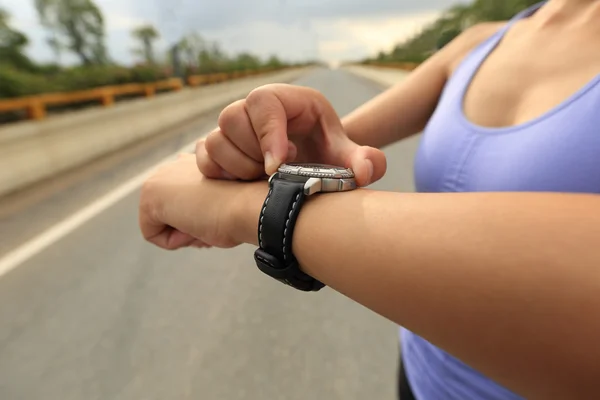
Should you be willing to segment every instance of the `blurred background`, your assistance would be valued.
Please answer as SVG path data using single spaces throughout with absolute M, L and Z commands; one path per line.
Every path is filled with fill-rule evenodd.
M 258 86 L 278 82 L 309 86 L 324 93 L 341 117 L 406 77 L 416 67 L 468 27 L 482 21 L 504 21 L 537 1 L 515 0 L 410 0 L 227 0 L 208 2 L 193 0 L 0 0 L 0 400 L 43 399 L 395 399 L 398 327 L 329 289 L 315 294 L 298 293 L 261 274 L 252 260 L 253 248 L 247 245 L 231 250 L 185 250 L 165 253 L 142 241 L 137 225 L 137 203 L 140 185 L 152 169 L 183 151 L 192 151 L 195 141 L 215 127 L 220 110 Z M 412 162 L 419 136 L 387 147 L 388 175 L 372 187 L 380 190 L 412 191 Z

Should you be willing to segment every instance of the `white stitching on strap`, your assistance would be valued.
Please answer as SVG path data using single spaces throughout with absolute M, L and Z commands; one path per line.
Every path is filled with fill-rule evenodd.
M 286 246 L 288 227 L 290 220 L 291 217 L 294 212 L 297 205 L 298 205 L 298 201 L 300 197 L 300 193 L 298 193 L 292 206 L 292 208 L 289 213 L 287 218 L 286 218 L 284 231 L 283 244 L 283 248 L 284 260 L 288 259 L 287 258 L 286 253 Z
M 272 193 L 272 189 L 271 189 L 268 194 L 266 198 L 265 202 L 261 211 L 259 223 L 259 243 L 261 248 L 265 248 L 263 247 L 262 236 L 263 225 L 264 213 L 265 213 L 268 202 Z

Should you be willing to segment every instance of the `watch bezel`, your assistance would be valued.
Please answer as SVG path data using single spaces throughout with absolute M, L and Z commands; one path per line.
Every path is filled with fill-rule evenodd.
M 284 163 L 278 169 L 278 173 L 284 175 L 295 177 L 315 178 L 324 179 L 354 179 L 355 175 L 351 169 L 343 167 L 331 165 L 315 163 Z

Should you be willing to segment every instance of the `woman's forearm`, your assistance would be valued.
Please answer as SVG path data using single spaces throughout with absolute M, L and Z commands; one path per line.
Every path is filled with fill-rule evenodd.
M 358 144 L 380 148 L 418 133 L 422 131 L 434 112 L 446 82 L 456 66 L 472 49 L 504 26 L 505 22 L 494 22 L 477 24 L 467 29 L 442 49 L 434 54 L 413 71 L 391 88 L 363 105 L 342 119 L 343 125 L 349 137 Z
M 437 104 L 447 78 L 447 60 L 439 56 L 431 59 L 421 65 L 397 84 L 371 100 L 367 102 L 342 119 L 343 126 L 350 139 L 359 144 L 379 148 L 383 147 L 421 132 L 433 113 Z
M 400 116 L 399 109 L 401 100 L 398 96 L 399 88 L 392 88 L 361 106 L 349 114 L 342 118 L 342 124 L 349 138 L 360 145 L 378 148 L 382 148 L 419 132 L 419 128 L 412 128 L 407 126 L 401 127 L 397 124 Z
M 530 398 L 580 398 L 595 391 L 600 374 L 600 317 L 600 197 L 591 195 L 509 193 L 413 194 L 382 192 L 361 189 L 352 192 L 316 195 L 308 201 L 301 212 L 294 233 L 293 250 L 303 269 L 329 286 L 361 304 L 418 334 L 499 382 Z M 255 186 L 246 203 L 245 241 L 256 244 L 256 227 L 260 210 L 267 188 Z

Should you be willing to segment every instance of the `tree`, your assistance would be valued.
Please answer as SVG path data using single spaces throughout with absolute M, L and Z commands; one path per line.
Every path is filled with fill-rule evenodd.
M 519 12 L 539 2 L 539 0 L 475 0 L 468 4 L 458 4 L 445 11 L 440 18 L 427 26 L 418 34 L 406 41 L 395 46 L 389 56 L 384 53 L 377 56 L 378 61 L 399 61 L 420 62 L 424 60 L 437 50 L 443 47 L 468 27 L 479 22 L 488 21 L 502 21 L 510 19 Z
M 251 54 L 247 53 L 240 53 L 233 61 L 230 67 L 233 70 L 254 70 L 260 68 L 261 62 L 259 58 Z
M 271 68 L 279 68 L 283 66 L 285 64 L 275 55 L 271 55 L 267 61 L 266 60 L 265 66 Z
M 141 54 L 146 62 L 150 64 L 155 64 L 155 58 L 154 43 L 160 36 L 159 32 L 157 31 L 155 27 L 149 24 L 145 24 L 136 28 L 132 32 L 132 36 L 140 42 L 142 48 L 135 49 L 134 52 L 136 54 Z
M 472 7 L 473 12 L 477 17 L 479 21 L 501 21 L 509 19 L 522 10 L 539 2 L 538 0 L 504 0 L 500 1 L 482 0 L 476 0 Z
M 28 38 L 21 32 L 15 29 L 10 26 L 10 16 L 7 11 L 0 9 L 0 61 L 19 69 L 30 70 L 34 70 L 35 66 L 33 63 L 24 53 L 25 48 L 29 42 Z
M 105 37 L 104 20 L 102 13 L 93 0 L 35 0 L 35 5 L 42 24 L 50 33 L 49 42 L 53 47 L 57 55 L 62 47 L 74 53 L 80 60 L 83 65 L 102 64 L 107 62 L 107 54 L 104 42 Z
M 201 73 L 211 73 L 221 71 L 223 71 L 229 62 L 228 58 L 217 42 L 215 42 L 210 45 L 207 45 L 200 53 L 199 58 L 199 68 Z
M 439 38 L 436 46 L 437 50 L 441 49 L 444 47 L 458 36 L 461 32 L 460 30 L 455 28 L 456 29 L 449 29 L 442 32 Z
M 472 25 L 476 22 L 477 16 L 473 9 L 473 6 L 463 5 L 465 4 L 460 4 L 452 7 L 444 14 L 441 20 L 441 25 L 440 23 L 442 29 L 450 30 L 461 31 Z
M 202 52 L 206 50 L 208 44 L 198 33 L 194 32 L 187 35 L 180 40 L 179 45 L 179 49 L 181 50 L 183 57 L 183 61 L 187 67 L 197 68 L 199 64 Z
M 55 60 L 57 64 L 60 64 L 62 52 L 64 48 L 63 44 L 59 41 L 55 35 L 52 36 L 47 38 L 46 42 L 53 51 L 55 56 Z

